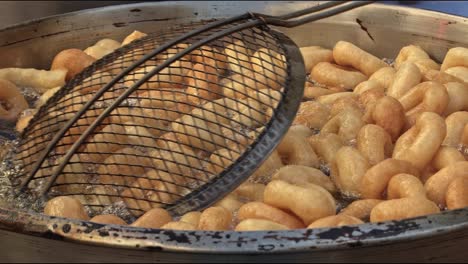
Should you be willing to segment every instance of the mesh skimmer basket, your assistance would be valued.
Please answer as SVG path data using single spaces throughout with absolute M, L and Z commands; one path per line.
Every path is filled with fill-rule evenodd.
M 20 172 L 10 180 L 24 193 L 42 197 L 62 195 L 73 196 L 92 209 L 99 209 L 116 202 L 124 202 L 135 216 L 155 207 L 164 207 L 175 215 L 205 208 L 231 191 L 256 170 L 275 148 L 290 125 L 301 101 L 305 79 L 304 63 L 298 47 L 284 35 L 269 28 L 268 24 L 283 27 L 293 27 L 368 4 L 370 1 L 331 1 L 324 4 L 277 17 L 250 13 L 206 25 L 181 36 L 194 26 L 181 27 L 135 41 L 102 58 L 71 80 L 43 105 L 23 133 L 14 161 Z M 290 19 L 305 16 L 296 20 Z
M 213 40 L 177 60 L 145 81 L 141 78 L 170 58 L 196 42 L 232 26 L 231 24 L 212 29 L 177 43 L 133 69 L 129 67 L 162 44 L 191 29 L 194 25 L 178 27 L 165 33 L 151 35 L 133 42 L 102 58 L 71 80 L 41 107 L 22 135 L 14 160 L 22 171 L 12 179 L 13 185 L 35 196 L 73 196 L 92 209 L 98 211 L 111 204 L 121 201 L 137 216 L 154 207 L 163 207 L 176 215 L 206 207 L 230 192 L 247 178 L 272 152 L 292 122 L 302 97 L 305 75 L 302 58 L 296 45 L 283 34 L 261 25 L 235 32 Z

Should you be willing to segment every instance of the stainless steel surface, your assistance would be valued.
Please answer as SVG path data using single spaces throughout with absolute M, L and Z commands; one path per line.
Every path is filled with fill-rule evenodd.
M 9 261 L 107 261 L 131 262 L 136 261 L 178 261 L 197 262 L 220 261 L 226 262 L 241 261 L 348 261 L 358 262 L 383 261 L 467 261 L 468 251 L 464 250 L 468 245 L 468 208 L 416 219 L 350 227 L 326 229 L 260 232 L 180 232 L 104 226 L 87 222 L 67 220 L 5 210 L 0 210 L 0 254 L 2 260 Z M 103 37 L 111 37 L 120 40 L 134 29 L 149 32 L 155 32 L 172 24 L 227 17 L 249 11 L 278 15 L 317 4 L 317 2 L 240 2 L 172 2 L 150 3 L 110 7 L 62 15 L 9 28 L 0 31 L 0 67 L 13 66 L 47 68 L 54 55 L 60 50 L 73 47 L 84 48 Z M 441 60 L 449 48 L 457 46 L 468 46 L 468 23 L 466 18 L 421 10 L 376 4 L 296 28 L 284 30 L 299 46 L 310 45 L 320 45 L 331 48 L 337 40 L 347 40 L 381 57 L 394 58 L 403 45 L 416 44 L 421 46 L 437 60 Z M 14 255 L 15 249 L 21 252 Z
M 1 1 L 0 18 L 0 26 L 3 27 L 5 26 L 23 22 L 29 20 L 42 18 L 48 16 L 60 14 L 77 11 L 85 9 L 95 8 L 116 5 L 128 4 L 142 2 L 151 2 L 149 1 Z
M 195 231 L 191 232 L 110 226 L 85 222 L 35 215 L 0 210 L 0 253 L 3 259 L 11 261 L 35 261 L 86 262 L 141 262 L 148 261 L 181 262 L 216 262 L 261 261 L 275 262 L 290 261 L 312 262 L 335 261 L 343 262 L 406 261 L 410 262 L 461 261 L 468 259 L 468 252 L 462 249 L 467 246 L 468 232 L 468 213 L 466 209 L 409 220 L 389 222 L 382 224 L 366 224 L 358 226 L 327 229 L 257 232 L 211 232 Z M 14 254 L 15 250 L 22 255 Z

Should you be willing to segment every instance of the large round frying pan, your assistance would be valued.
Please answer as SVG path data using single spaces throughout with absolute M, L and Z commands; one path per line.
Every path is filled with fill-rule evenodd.
M 444 212 L 440 214 L 406 220 L 339 228 L 324 229 L 260 232 L 187 232 L 99 225 L 88 222 L 50 217 L 38 214 L 9 210 L 0 205 L 0 261 L 82 262 L 127 262 L 172 261 L 201 262 L 266 261 L 270 262 L 289 261 L 344 261 L 348 262 L 393 261 L 466 261 L 468 257 L 468 209 Z M 319 2 L 246 2 L 242 1 L 190 2 L 177 2 L 142 3 L 93 9 L 60 15 L 23 23 L 0 30 L 0 67 L 24 67 L 47 68 L 55 54 L 66 48 L 84 48 L 105 37 L 120 39 L 136 29 L 145 32 L 157 32 L 173 25 L 223 18 L 250 11 L 276 15 L 315 5 Z M 339 40 L 349 41 L 380 57 L 394 58 L 401 47 L 410 44 L 420 45 L 435 59 L 440 61 L 450 47 L 468 46 L 468 22 L 466 18 L 417 9 L 373 4 L 338 16 L 283 31 L 300 46 L 319 45 L 330 48 Z

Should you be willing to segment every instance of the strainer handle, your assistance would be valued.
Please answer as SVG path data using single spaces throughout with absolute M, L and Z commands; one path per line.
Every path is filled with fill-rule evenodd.
M 277 26 L 290 28 L 305 24 L 314 21 L 332 16 L 372 3 L 376 1 L 329 1 L 329 2 L 316 6 L 308 8 L 284 15 L 280 16 L 270 16 L 262 14 L 254 13 L 252 14 L 253 16 L 263 20 L 266 24 Z M 306 15 L 310 15 L 308 16 L 294 20 L 288 20 L 290 19 L 299 17 Z

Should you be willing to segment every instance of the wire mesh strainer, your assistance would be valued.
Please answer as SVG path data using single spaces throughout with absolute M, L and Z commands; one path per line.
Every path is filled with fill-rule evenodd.
M 14 161 L 22 170 L 11 182 L 23 191 L 39 196 L 69 195 L 78 199 L 85 205 L 97 210 L 113 203 L 123 201 L 134 215 L 139 215 L 154 207 L 164 207 L 175 215 L 205 208 L 231 191 L 247 178 L 272 152 L 292 122 L 301 100 L 305 77 L 304 65 L 298 47 L 286 36 L 270 28 L 266 24 L 291 27 L 361 6 L 369 2 L 354 2 L 295 21 L 284 20 L 342 4 L 342 2 L 333 2 L 280 17 L 248 14 L 206 25 L 183 35 L 195 26 L 191 25 L 179 27 L 163 34 L 155 34 L 133 42 L 102 58 L 71 80 L 43 105 L 23 133 Z

